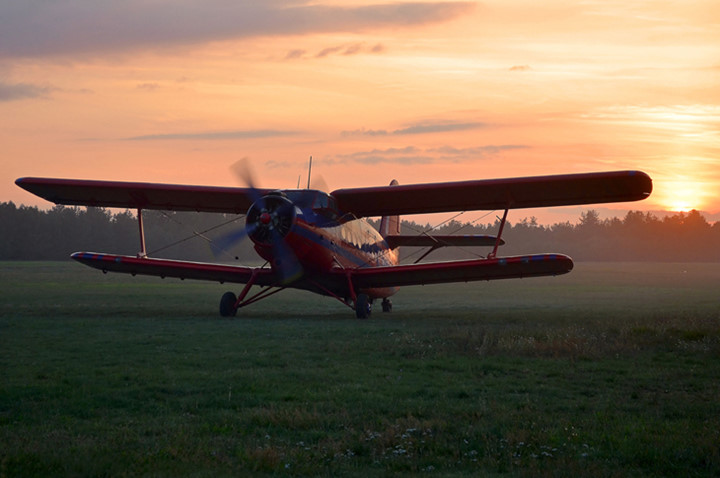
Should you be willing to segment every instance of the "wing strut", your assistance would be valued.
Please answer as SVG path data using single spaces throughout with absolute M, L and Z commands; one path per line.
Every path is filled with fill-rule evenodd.
M 251 274 L 251 276 L 238 297 L 234 306 L 236 310 L 241 306 L 252 286 L 254 284 L 258 274 L 257 269 L 254 269 Z
M 415 261 L 415 265 L 416 264 L 420 262 L 431 253 L 436 250 L 442 246 L 440 244 L 436 243 L 419 258 Z M 433 236 L 428 236 L 431 237 Z
M 275 294 L 285 289 L 285 287 L 275 286 L 271 286 L 268 288 L 262 289 L 254 295 L 248 298 L 247 297 L 251 288 L 255 283 L 261 269 L 255 268 L 252 272 L 250 278 L 241 292 L 234 305 L 235 310 L 259 301 L 265 298 Z
M 338 295 L 321 284 L 309 278 L 309 282 L 329 296 L 337 300 L 343 304 L 354 310 L 354 307 L 347 298 L 343 298 Z M 350 273 L 347 274 L 348 282 L 349 286 L 351 290 L 351 296 L 356 297 L 353 299 L 351 299 L 353 303 L 357 298 L 352 283 L 350 276 Z
M 137 255 L 138 258 L 147 258 L 146 245 L 145 241 L 144 228 L 143 221 L 142 208 L 138 208 L 137 212 L 138 218 L 139 231 L 140 245 L 140 251 Z
M 350 294 L 350 298 L 354 303 L 357 299 L 357 296 L 352 280 L 351 270 L 346 272 L 346 277 Z
M 491 253 L 486 257 L 489 259 L 495 259 L 497 252 L 499 246 L 501 242 L 501 238 L 506 221 L 509 209 L 506 208 L 504 212 L 503 217 L 501 221 L 495 244 L 493 249 Z

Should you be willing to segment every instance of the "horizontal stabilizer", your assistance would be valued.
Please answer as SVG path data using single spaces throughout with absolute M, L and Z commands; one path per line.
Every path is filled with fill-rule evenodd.
M 427 263 L 382 267 L 362 268 L 353 271 L 352 278 L 355 287 L 359 289 L 402 286 L 504 279 L 560 275 L 570 272 L 574 266 L 571 257 L 559 254 L 538 254 L 536 255 L 505 257 L 501 258 Z
M 71 257 L 75 260 L 88 266 L 107 272 L 113 272 L 175 278 L 184 279 L 191 279 L 235 283 L 248 283 L 253 274 L 257 275 L 253 284 L 263 286 L 274 285 L 278 283 L 278 279 L 270 269 L 256 268 L 207 263 L 136 257 L 86 252 L 76 252 Z
M 491 247 L 495 245 L 497 237 L 489 235 L 432 235 L 423 234 L 419 235 L 394 235 L 386 236 L 385 239 L 391 249 L 402 246 L 415 247 L 431 247 L 436 248 L 449 246 L 460 247 L 482 247 L 487 246 Z M 503 240 L 500 240 L 499 245 L 505 244 Z

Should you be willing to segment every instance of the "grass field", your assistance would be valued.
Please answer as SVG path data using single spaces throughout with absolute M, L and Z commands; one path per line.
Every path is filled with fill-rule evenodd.
M 720 467 L 720 264 L 578 264 L 572 273 L 562 277 L 402 289 L 394 299 L 395 311 L 358 322 L 350 310 L 330 299 L 289 291 L 243 310 L 232 320 L 218 318 L 216 308 L 225 285 L 105 275 L 73 263 L 0 263 L 0 476 L 241 476 L 245 475 L 356 476 L 426 475 L 431 476 L 719 476 Z

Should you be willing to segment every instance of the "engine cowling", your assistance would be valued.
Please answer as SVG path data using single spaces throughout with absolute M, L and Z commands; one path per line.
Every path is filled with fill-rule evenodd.
M 263 245 L 271 245 L 283 239 L 289 233 L 296 221 L 296 213 L 294 204 L 281 192 L 271 192 L 261 198 L 254 203 L 247 212 L 246 221 L 246 227 L 249 231 L 248 235 L 256 244 Z

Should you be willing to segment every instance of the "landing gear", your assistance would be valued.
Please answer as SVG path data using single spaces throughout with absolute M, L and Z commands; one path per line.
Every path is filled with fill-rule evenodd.
M 236 305 L 237 301 L 237 298 L 233 292 L 226 292 L 222 297 L 220 301 L 219 309 L 221 317 L 232 317 L 236 315 L 237 311 Z
M 371 302 L 367 294 L 358 294 L 355 303 L 355 307 L 356 317 L 359 319 L 366 319 L 370 317 L 371 313 Z
M 392 311 L 392 303 L 390 299 L 386 298 L 384 298 L 381 305 L 382 305 L 382 311 L 387 313 Z

